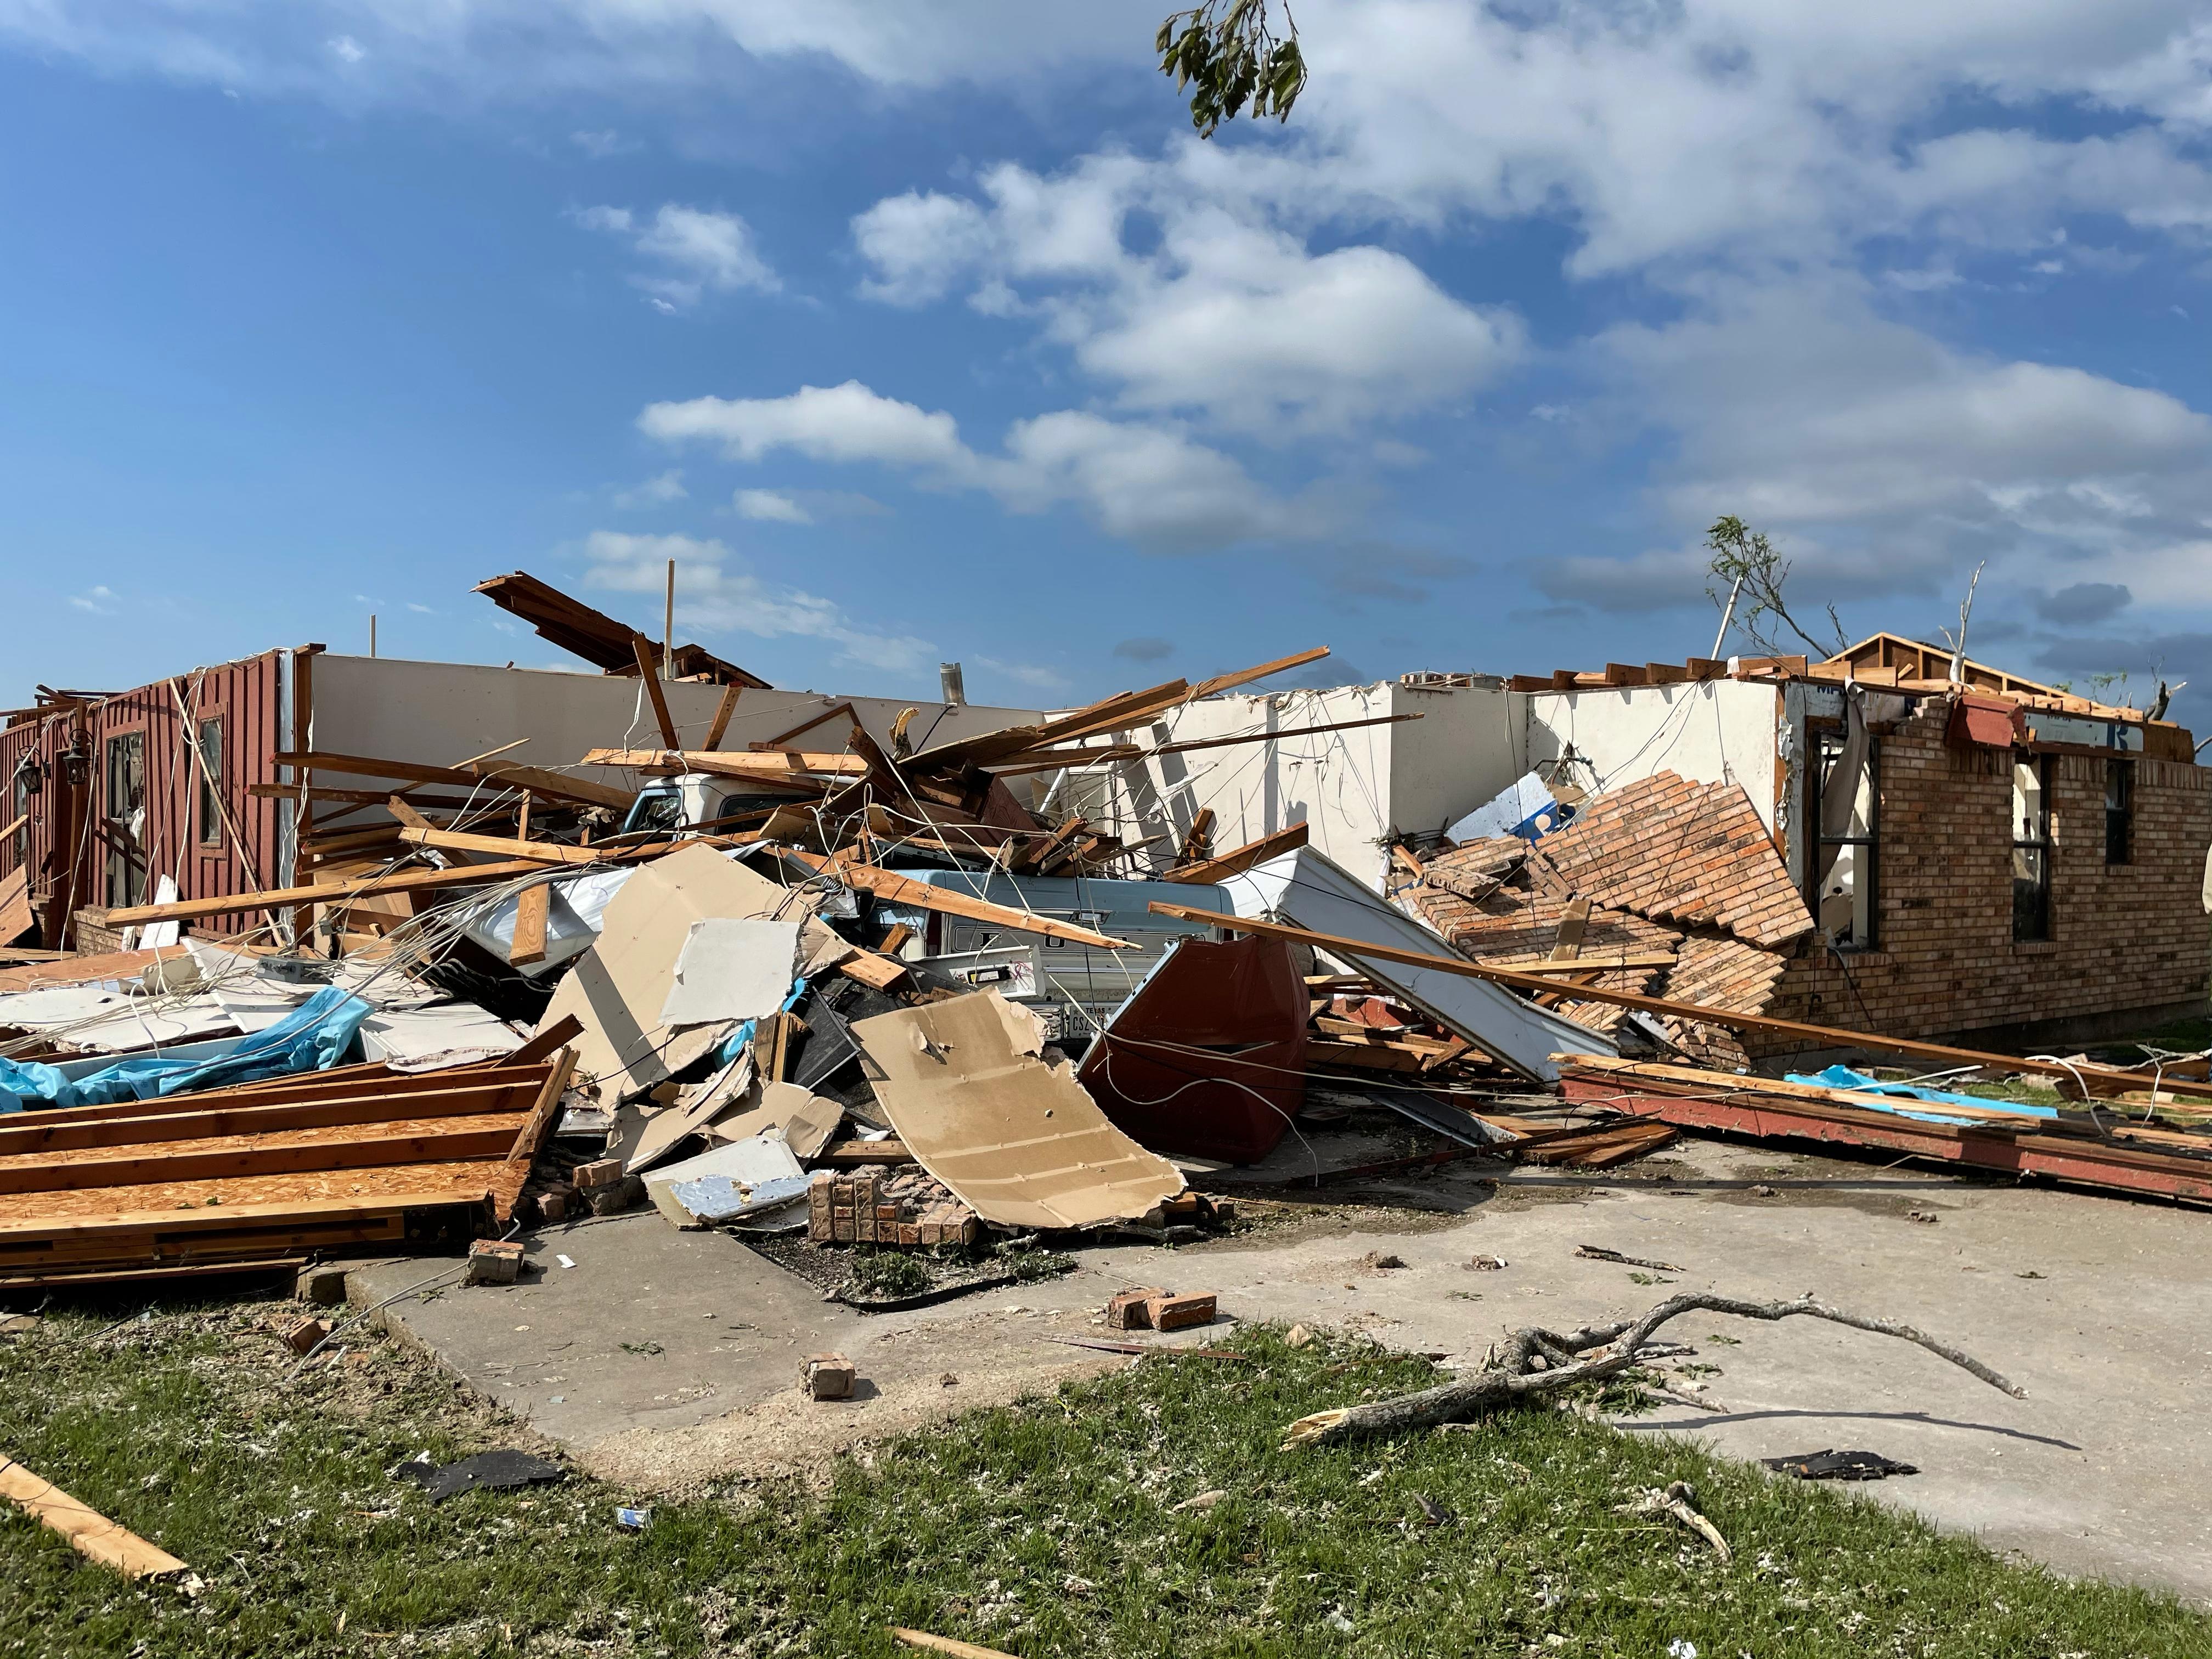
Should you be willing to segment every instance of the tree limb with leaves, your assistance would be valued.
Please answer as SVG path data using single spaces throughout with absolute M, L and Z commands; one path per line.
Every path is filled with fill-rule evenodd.
M 1285 33 L 1279 36 L 1271 25 L 1269 0 L 1205 0 L 1199 6 L 1170 15 L 1160 26 L 1156 40 L 1162 72 L 1176 79 L 1178 92 L 1188 92 L 1194 124 L 1201 137 L 1211 137 L 1224 119 L 1232 119 L 1248 108 L 1254 119 L 1271 114 L 1285 121 L 1308 79 L 1295 23 L 1286 3 L 1282 9 Z
M 1833 605 L 1826 606 L 1826 641 L 1814 636 L 1793 615 L 1785 601 L 1784 586 L 1791 568 L 1765 533 L 1751 530 L 1738 516 L 1726 515 L 1714 521 L 1704 543 L 1711 554 L 1707 573 L 1714 583 L 1705 592 L 1717 606 L 1725 608 L 1733 598 L 1735 625 L 1766 655 L 1786 655 L 1784 629 L 1802 643 L 1809 653 L 1824 659 L 1842 653 L 1850 645 Z

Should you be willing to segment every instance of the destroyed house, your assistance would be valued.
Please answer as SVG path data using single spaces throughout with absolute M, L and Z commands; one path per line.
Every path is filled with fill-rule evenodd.
M 1032 710 L 778 690 L 692 645 L 664 647 L 519 572 L 482 585 L 480 591 L 597 669 L 577 672 L 344 655 L 313 644 L 189 671 L 120 693 L 41 689 L 36 703 L 0 716 L 0 773 L 7 789 L 0 854 L 0 944 L 113 950 L 127 941 L 105 925 L 107 910 L 173 900 L 206 900 L 331 881 L 380 868 L 403 849 L 390 795 L 440 813 L 521 796 L 540 814 L 594 815 L 599 836 L 619 829 L 642 775 L 636 767 L 577 764 L 587 751 L 626 732 L 637 744 L 752 751 L 801 748 L 844 751 L 855 728 L 883 744 L 966 738 L 1039 718 Z M 372 932 L 414 913 L 404 895 L 351 907 L 346 925 Z M 191 924 L 202 933 L 244 933 L 265 926 L 264 915 L 252 911 L 209 914 Z M 745 781 L 749 801 L 778 799 L 778 781 Z
M 1378 685 L 1214 700 L 1112 740 L 1144 757 L 1085 768 L 1054 786 L 1127 835 L 1188 836 L 1194 825 L 1231 845 L 1307 822 L 1315 847 L 1430 921 L 1467 953 L 1502 966 L 1575 951 L 1623 963 L 1583 982 L 1778 1018 L 1923 1036 L 2002 1032 L 2083 1036 L 2118 1022 L 2138 1029 L 2204 1007 L 2212 931 L 2198 897 L 2212 827 L 2212 793 L 2185 728 L 1969 661 L 1954 680 L 1949 653 L 1882 633 L 1826 661 L 1778 657 L 1622 665 L 1539 676 L 1413 675 Z M 1752 1058 L 1790 1042 L 1705 1029 L 1711 1059 Z M 1511 833 L 1532 804 L 1556 800 L 1566 827 L 1531 839 Z M 1207 748 L 1207 740 L 1261 727 L 1286 734 L 1262 749 Z M 1622 1012 L 1563 1000 L 1563 1010 L 1611 1029 Z

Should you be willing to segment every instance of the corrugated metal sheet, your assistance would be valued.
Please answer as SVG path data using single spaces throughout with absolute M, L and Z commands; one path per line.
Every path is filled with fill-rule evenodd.
M 81 725 L 89 749 L 83 817 L 78 820 L 71 908 L 151 897 L 162 875 L 175 880 L 179 897 L 224 896 L 280 882 L 279 826 L 286 804 L 249 794 L 249 785 L 279 779 L 269 757 L 283 746 L 286 708 L 281 653 L 274 652 L 198 670 L 110 696 L 82 708 L 30 716 L 0 732 L 0 776 L 7 781 L 7 822 L 27 812 L 27 828 L 0 848 L 0 872 L 29 863 L 33 904 L 43 918 L 51 899 L 70 884 L 71 860 L 56 854 L 56 835 L 76 817 L 63 761 Z M 263 917 L 250 915 L 210 919 L 203 930 L 234 933 L 260 925 Z M 40 787 L 30 793 L 23 769 L 27 757 L 36 761 Z M 206 767 L 195 759 L 195 742 L 205 740 Z M 203 771 L 214 775 L 220 787 L 203 788 Z

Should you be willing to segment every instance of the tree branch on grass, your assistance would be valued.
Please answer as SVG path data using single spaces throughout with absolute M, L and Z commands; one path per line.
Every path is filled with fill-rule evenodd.
M 1530 1327 L 1514 1334 L 1500 1355 L 1475 1374 L 1437 1387 L 1355 1407 L 1312 1413 L 1287 1426 L 1282 1450 L 1336 1443 L 1358 1438 L 1420 1431 L 1564 1393 L 1583 1383 L 1601 1381 L 1638 1366 L 1657 1328 L 1685 1313 L 1702 1310 L 1771 1322 L 1802 1315 L 1912 1342 L 2014 1398 L 2026 1398 L 2025 1390 L 1976 1359 L 1905 1324 L 1828 1308 L 1809 1294 L 1790 1301 L 1760 1303 L 1705 1293 L 1686 1293 L 1669 1298 L 1638 1318 L 1560 1334 Z

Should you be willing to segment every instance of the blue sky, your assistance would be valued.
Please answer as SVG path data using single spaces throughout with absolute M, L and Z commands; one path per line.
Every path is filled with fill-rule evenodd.
M 1699 533 L 1730 511 L 1776 535 L 1809 611 L 1832 599 L 1848 630 L 1933 634 L 1984 559 L 1972 647 L 2024 673 L 2191 678 L 2174 714 L 2211 730 L 2212 395 L 2204 357 L 2212 31 L 2184 5 L 1971 0 L 1796 18 L 1771 5 L 1313 1 L 1297 9 L 1315 82 L 1287 128 L 1245 123 L 1203 144 L 1147 56 L 1156 7 L 726 0 L 295 0 L 288 5 L 0 0 L 1 540 L 15 617 L 6 703 L 39 683 L 107 689 L 279 643 L 363 649 L 372 611 L 386 653 L 541 665 L 559 657 L 467 589 L 523 568 L 652 629 L 666 559 L 679 561 L 679 629 L 782 684 L 918 696 L 957 657 L 975 699 L 1047 705 L 1329 643 L 1329 680 L 1435 669 L 1526 672 L 1702 654 L 1712 642 Z

